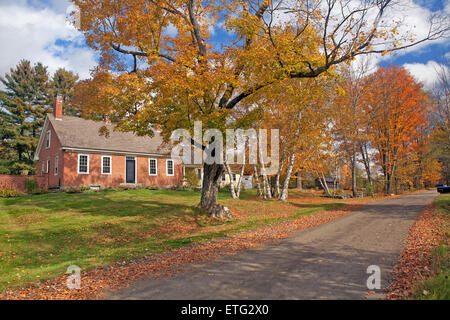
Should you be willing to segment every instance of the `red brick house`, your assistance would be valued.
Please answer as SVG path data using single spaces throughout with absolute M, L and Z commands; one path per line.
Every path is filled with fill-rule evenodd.
M 47 177 L 49 187 L 59 187 L 63 189 L 70 187 L 89 187 L 102 188 L 110 186 L 130 185 L 168 187 L 179 186 L 183 185 L 183 165 L 180 159 L 170 159 L 170 147 L 165 143 L 157 130 L 153 137 L 141 137 L 129 132 L 115 132 L 111 124 L 67 116 L 63 116 L 61 99 L 57 98 L 53 114 L 47 115 L 34 158 L 37 163 L 37 175 Z M 108 127 L 110 133 L 108 137 L 99 135 L 99 130 L 104 126 Z

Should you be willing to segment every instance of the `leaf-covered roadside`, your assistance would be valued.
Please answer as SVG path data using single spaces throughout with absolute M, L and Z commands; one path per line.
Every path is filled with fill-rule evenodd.
M 448 247 L 450 243 L 450 217 L 449 212 L 450 196 L 446 195 L 441 195 L 436 203 L 429 206 L 421 213 L 413 226 L 410 230 L 406 246 L 399 261 L 395 267 L 393 273 L 393 280 L 387 289 L 387 299 L 394 300 L 415 298 L 422 299 L 449 299 L 449 295 L 450 281 L 448 277 L 449 269 L 448 270 L 449 262 Z
M 234 254 L 240 250 L 257 247 L 271 241 L 276 241 L 289 237 L 294 231 L 315 227 L 348 214 L 359 208 L 359 205 L 346 205 L 338 210 L 324 211 L 317 214 L 300 217 L 280 224 L 268 225 L 253 231 L 241 233 L 229 237 L 190 247 L 175 249 L 166 253 L 154 255 L 141 259 L 117 264 L 107 267 L 95 269 L 81 273 L 82 284 L 80 290 L 68 290 L 66 286 L 67 276 L 63 276 L 46 282 L 39 286 L 33 286 L 21 290 L 7 291 L 0 295 L 0 299 L 92 299 L 105 298 L 111 290 L 117 290 L 125 287 L 141 277 L 146 276 L 155 277 L 172 276 L 181 271 L 187 264 L 207 262 L 220 256 Z

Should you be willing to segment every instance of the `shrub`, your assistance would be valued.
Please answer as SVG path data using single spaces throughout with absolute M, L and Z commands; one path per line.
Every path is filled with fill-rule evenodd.
M 109 191 L 117 191 L 120 189 L 113 187 L 106 187 L 101 190 L 108 192 Z
M 35 194 L 38 190 L 38 184 L 36 179 L 34 178 L 30 178 L 25 180 L 25 187 L 28 194 Z
M 70 187 L 65 190 L 65 192 L 70 194 L 73 193 L 81 193 L 85 191 L 90 190 L 90 188 L 86 187 Z
M 374 194 L 374 189 L 373 185 L 368 182 L 367 182 L 365 186 L 367 196 L 373 196 Z
M 6 186 L 0 186 L 0 197 L 7 198 L 17 197 L 22 196 L 25 194 L 12 187 Z
M 200 182 L 200 180 L 197 174 L 194 170 L 186 170 L 184 180 L 186 188 L 190 189 L 194 189 L 198 187 Z

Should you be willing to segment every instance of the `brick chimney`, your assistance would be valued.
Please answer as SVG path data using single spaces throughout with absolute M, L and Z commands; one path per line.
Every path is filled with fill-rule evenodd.
M 57 95 L 55 99 L 53 114 L 56 120 L 62 120 L 63 114 L 63 99 L 61 95 Z

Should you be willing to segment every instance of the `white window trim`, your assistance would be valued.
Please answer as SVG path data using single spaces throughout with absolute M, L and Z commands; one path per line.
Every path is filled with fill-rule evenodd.
M 174 160 L 168 159 L 166 161 L 166 175 L 169 176 L 174 176 L 175 174 L 175 167 Z M 172 172 L 174 173 L 170 174 L 169 173 L 169 168 L 168 166 L 169 162 L 172 162 Z
M 78 158 L 77 169 L 78 174 L 89 174 L 90 168 L 90 156 L 87 154 L 78 154 Z M 81 172 L 79 171 L 80 167 L 80 157 L 82 156 L 86 156 L 87 158 L 87 172 Z
M 112 175 L 112 156 L 102 156 L 101 159 L 101 174 L 106 175 Z M 104 163 L 103 159 L 105 158 L 109 158 L 110 160 L 110 172 L 108 173 L 104 173 Z
M 47 159 L 46 166 L 46 174 L 49 174 L 50 170 L 50 159 Z
M 48 130 L 46 134 L 46 149 L 49 149 L 51 145 L 51 130 Z
M 45 162 L 43 159 L 42 162 L 41 175 L 44 175 L 45 171 Z
M 59 157 L 57 154 L 55 157 L 55 164 L 54 171 L 54 175 L 57 176 L 59 175 Z
M 149 163 L 148 161 L 149 167 L 149 176 L 158 176 L 158 162 L 156 158 L 149 158 Z M 151 168 L 150 163 L 153 159 L 155 162 L 156 173 L 154 174 L 153 175 L 150 171 Z

